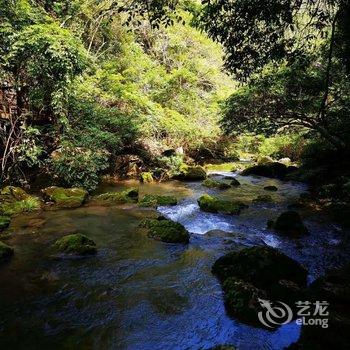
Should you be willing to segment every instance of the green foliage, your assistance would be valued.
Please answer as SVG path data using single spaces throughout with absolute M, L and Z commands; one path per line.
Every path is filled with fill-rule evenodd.
M 74 147 L 68 144 L 63 146 L 55 156 L 50 161 L 50 167 L 54 175 L 58 177 L 63 183 L 71 187 L 82 187 L 88 190 L 93 190 L 97 187 L 100 178 L 99 176 L 102 171 L 108 168 L 108 155 L 105 151 Z

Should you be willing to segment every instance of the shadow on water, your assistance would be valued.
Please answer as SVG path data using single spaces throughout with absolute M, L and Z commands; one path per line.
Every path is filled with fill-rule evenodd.
M 293 323 L 283 326 L 273 332 L 248 326 L 231 319 L 225 313 L 220 284 L 210 272 L 212 263 L 225 252 L 247 246 L 269 244 L 277 247 L 304 264 L 310 270 L 310 279 L 322 274 L 327 267 L 336 266 L 348 249 L 336 227 L 326 220 L 315 217 L 306 217 L 306 222 L 311 232 L 310 236 L 294 241 L 279 237 L 266 229 L 266 220 L 275 217 L 307 189 L 301 184 L 249 177 L 240 179 L 241 187 L 221 192 L 206 189 L 198 183 L 185 184 L 174 182 L 159 185 L 149 184 L 140 186 L 141 196 L 146 193 L 175 195 L 181 200 L 178 206 L 158 208 L 161 213 L 185 225 L 192 234 L 189 246 L 166 244 L 149 239 L 138 227 L 139 220 L 152 214 L 150 210 L 130 206 L 112 207 L 87 206 L 74 210 L 51 211 L 33 215 L 22 216 L 13 220 L 10 229 L 13 233 L 7 242 L 15 247 L 16 253 L 12 261 L 0 267 L 0 349 L 158 349 L 206 349 L 218 344 L 229 343 L 235 345 L 240 349 L 282 349 L 299 338 L 300 328 Z M 202 193 L 214 193 L 225 198 L 236 198 L 250 204 L 252 199 L 261 194 L 266 194 L 262 187 L 275 184 L 279 189 L 273 196 L 275 204 L 253 204 L 239 216 L 216 215 L 201 212 L 195 202 Z M 99 248 L 97 256 L 71 259 L 58 258 L 50 248 L 51 244 L 65 233 L 80 232 L 95 240 Z M 105 187 L 101 191 L 115 191 L 137 185 L 134 181 Z M 227 231 L 204 234 L 211 230 Z

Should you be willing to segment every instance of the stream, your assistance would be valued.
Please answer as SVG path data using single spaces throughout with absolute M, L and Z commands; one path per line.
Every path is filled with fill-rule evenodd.
M 350 244 L 345 233 L 326 216 L 306 210 L 299 210 L 311 234 L 296 240 L 280 236 L 266 229 L 267 220 L 275 218 L 309 190 L 304 184 L 257 177 L 242 177 L 234 173 L 216 172 L 214 179 L 227 181 L 224 176 L 235 176 L 241 183 L 240 187 L 225 190 L 207 189 L 199 182 L 187 183 L 174 181 L 160 184 L 140 184 L 132 180 L 115 185 L 103 185 L 100 192 L 119 191 L 129 187 L 140 186 L 140 194 L 174 195 L 180 200 L 177 206 L 157 208 L 163 215 L 184 225 L 191 233 L 190 245 L 168 244 L 149 239 L 138 227 L 140 220 L 149 215 L 150 210 L 131 205 L 108 207 L 86 205 L 74 210 L 45 211 L 14 218 L 9 229 L 13 233 L 5 242 L 16 249 L 13 259 L 0 267 L 0 349 L 143 349 L 147 350 L 186 349 L 206 349 L 221 344 L 231 344 L 240 349 L 283 349 L 299 339 L 300 327 L 293 322 L 272 331 L 251 327 L 226 316 L 221 286 L 211 271 L 212 263 L 226 252 L 251 246 L 268 245 L 279 249 L 305 266 L 309 272 L 309 282 L 324 274 L 327 269 L 344 265 L 349 260 Z M 95 257 L 72 258 L 59 258 L 52 253 L 49 246 L 61 235 L 80 231 L 95 241 L 98 247 L 98 253 Z M 213 214 L 200 211 L 196 200 L 204 193 L 213 194 L 225 199 L 236 199 L 249 204 L 249 208 L 242 211 L 240 216 Z M 255 197 L 270 193 L 275 203 L 251 203 Z M 278 192 L 266 192 L 264 187 L 270 185 L 278 186 Z

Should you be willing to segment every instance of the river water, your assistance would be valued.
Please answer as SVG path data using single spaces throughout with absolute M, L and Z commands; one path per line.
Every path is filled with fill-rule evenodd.
M 157 208 L 162 214 L 183 224 L 191 233 L 190 244 L 185 246 L 161 243 L 148 238 L 137 226 L 141 219 L 150 215 L 152 210 L 132 206 L 100 207 L 87 205 L 74 210 L 49 211 L 17 217 L 11 223 L 12 236 L 5 242 L 15 247 L 15 256 L 10 262 L 0 266 L 0 349 L 148 349 L 152 350 L 181 349 L 206 349 L 219 344 L 231 344 L 240 349 L 283 349 L 299 338 L 300 328 L 294 322 L 273 331 L 251 327 L 228 317 L 225 312 L 220 284 L 210 271 L 213 261 L 226 252 L 248 246 L 265 245 L 276 247 L 308 268 L 310 282 L 330 268 L 340 266 L 349 260 L 350 245 L 344 232 L 326 217 L 316 212 L 300 211 L 311 234 L 297 240 L 282 238 L 265 228 L 267 220 L 275 218 L 297 200 L 308 188 L 302 184 L 255 177 L 241 177 L 233 173 L 217 173 L 215 179 L 223 179 L 227 175 L 236 176 L 242 186 L 224 191 L 206 189 L 199 183 L 185 183 L 175 182 L 140 185 L 141 195 L 147 193 L 178 196 L 178 206 Z M 79 231 L 94 240 L 99 248 L 97 256 L 80 258 L 63 258 L 55 255 L 49 247 L 59 236 Z M 224 198 L 242 200 L 251 206 L 238 216 L 205 213 L 200 211 L 196 201 L 204 193 L 214 194 Z M 105 185 L 100 191 L 116 191 L 140 184 L 130 181 L 114 185 Z M 262 194 L 271 194 L 274 200 L 273 204 L 251 204 L 251 200 Z M 263 188 L 268 185 L 278 186 L 278 192 L 266 192 Z

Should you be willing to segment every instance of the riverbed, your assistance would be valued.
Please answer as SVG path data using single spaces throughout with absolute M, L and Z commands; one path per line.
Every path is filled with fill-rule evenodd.
M 46 211 L 14 218 L 9 230 L 12 234 L 5 242 L 15 248 L 15 255 L 11 261 L 0 267 L 0 349 L 139 349 L 161 350 L 172 349 L 207 349 L 219 344 L 231 344 L 240 349 L 282 349 L 299 339 L 300 327 L 293 322 L 274 331 L 251 327 L 226 316 L 221 286 L 210 270 L 213 262 L 226 252 L 251 246 L 268 245 L 279 249 L 305 266 L 309 272 L 309 282 L 324 274 L 327 269 L 344 265 L 349 260 L 350 246 L 346 233 L 326 216 L 316 211 L 298 209 L 311 234 L 298 239 L 282 237 L 267 229 L 266 223 L 295 204 L 300 196 L 308 192 L 306 184 L 256 177 L 242 177 L 234 173 L 218 172 L 213 179 L 228 181 L 227 176 L 237 177 L 242 186 L 222 191 L 205 188 L 198 182 L 187 183 L 174 181 L 160 184 L 140 184 L 134 181 L 102 186 L 100 192 L 116 191 L 135 186 L 140 187 L 140 195 L 147 194 L 175 195 L 180 201 L 177 206 L 157 208 L 161 214 L 184 225 L 191 234 L 190 245 L 167 244 L 150 239 L 138 227 L 139 221 L 150 215 L 151 210 L 139 208 L 135 205 L 108 207 L 87 205 L 73 210 Z M 62 235 L 76 232 L 85 234 L 96 242 L 99 251 L 95 257 L 63 258 L 54 254 L 50 248 L 51 244 Z M 237 199 L 249 205 L 239 216 L 204 213 L 198 207 L 197 200 L 203 193 L 214 194 L 224 199 Z M 273 203 L 252 203 L 253 199 L 262 194 L 272 195 Z M 278 192 L 266 192 L 264 186 L 277 186 Z

